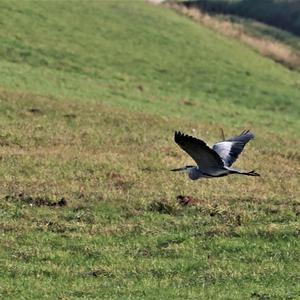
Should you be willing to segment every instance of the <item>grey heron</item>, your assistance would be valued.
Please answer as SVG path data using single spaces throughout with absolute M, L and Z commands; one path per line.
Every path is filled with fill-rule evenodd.
M 212 149 L 203 141 L 194 137 L 182 133 L 178 131 L 175 132 L 174 140 L 183 150 L 191 156 L 198 166 L 188 166 L 181 168 L 171 170 L 188 173 L 189 179 L 196 180 L 202 178 L 210 178 L 221 177 L 233 174 L 237 174 L 251 176 L 261 176 L 254 171 L 247 172 L 231 167 L 231 165 L 235 162 L 247 143 L 254 138 L 254 134 L 248 130 L 243 132 L 239 135 L 223 141 L 221 141 L 213 145 Z

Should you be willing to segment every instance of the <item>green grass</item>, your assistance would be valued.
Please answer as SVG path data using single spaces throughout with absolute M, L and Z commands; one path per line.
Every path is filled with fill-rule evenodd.
M 299 140 L 298 100 L 300 75 L 257 55 L 254 51 L 235 41 L 226 39 L 166 9 L 139 2 L 33 2 L 1 1 L 0 52 L 0 176 L 0 209 L 1 247 L 0 296 L 5 299 L 269 299 L 298 299 L 300 295 L 297 279 L 299 275 Z M 236 165 L 246 169 L 256 168 L 262 175 L 261 179 L 235 176 L 213 180 L 190 182 L 186 177 L 171 173 L 169 169 L 189 163 L 189 159 L 173 142 L 173 131 L 179 129 L 198 136 L 211 143 L 219 139 L 219 127 L 224 129 L 226 136 L 239 133 L 242 129 L 252 128 L 258 138 L 251 142 Z M 189 195 L 196 199 L 195 205 L 181 206 L 176 199 L 177 195 Z M 63 197 L 68 205 L 58 205 Z

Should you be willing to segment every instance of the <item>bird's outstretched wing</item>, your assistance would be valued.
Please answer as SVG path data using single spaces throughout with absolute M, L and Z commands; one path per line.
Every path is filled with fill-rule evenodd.
M 212 149 L 220 156 L 223 161 L 225 166 L 230 166 L 235 162 L 239 155 L 242 151 L 244 147 L 250 140 L 254 138 L 254 134 L 247 130 L 248 131 L 243 131 L 239 136 L 233 137 L 224 141 L 219 142 L 214 145 L 213 145 Z
M 205 142 L 199 139 L 184 134 L 176 131 L 174 138 L 175 142 L 186 152 L 190 155 L 200 168 L 201 169 L 219 168 L 223 166 L 224 164 L 222 160 L 218 154 L 213 150 L 207 146 Z

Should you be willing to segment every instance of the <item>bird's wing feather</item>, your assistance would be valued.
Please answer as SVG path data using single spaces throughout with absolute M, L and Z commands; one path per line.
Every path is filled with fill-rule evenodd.
M 218 154 L 213 150 L 207 146 L 205 142 L 199 139 L 184 134 L 180 132 L 175 132 L 175 136 L 174 139 L 177 144 L 186 152 L 190 155 L 197 164 L 199 168 L 205 170 L 213 168 L 218 168 L 223 167 L 224 163 Z
M 221 157 L 225 165 L 229 167 L 230 166 L 235 162 L 245 146 L 250 140 L 254 138 L 254 134 L 249 131 L 243 131 L 239 136 L 233 137 L 224 141 L 219 142 L 214 145 L 212 149 Z

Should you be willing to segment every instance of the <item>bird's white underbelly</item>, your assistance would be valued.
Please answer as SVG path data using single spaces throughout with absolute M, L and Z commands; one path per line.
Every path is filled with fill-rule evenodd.
M 208 170 L 203 169 L 195 168 L 190 170 L 189 177 L 190 179 L 195 180 L 202 178 L 208 178 L 225 176 L 231 172 L 226 168 L 221 168 L 207 169 Z

